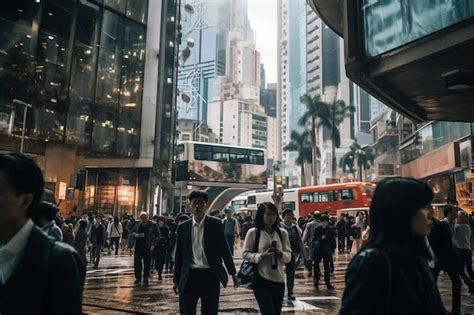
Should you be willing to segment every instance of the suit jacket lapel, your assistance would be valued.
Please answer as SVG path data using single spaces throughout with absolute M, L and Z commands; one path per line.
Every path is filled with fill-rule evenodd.
M 189 249 L 190 251 L 190 255 L 192 258 L 192 238 L 193 222 L 191 218 L 188 223 L 188 226 L 185 231 L 186 231 L 185 238 L 185 243 Z

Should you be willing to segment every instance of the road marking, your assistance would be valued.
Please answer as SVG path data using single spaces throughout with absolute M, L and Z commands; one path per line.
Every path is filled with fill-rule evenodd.
M 335 296 L 310 296 L 308 297 L 303 297 L 297 298 L 297 300 L 304 301 L 321 300 L 340 300 L 340 298 Z
M 287 302 L 293 304 L 293 307 L 290 307 L 286 306 L 282 308 L 282 312 L 299 311 L 313 311 L 322 310 L 322 309 L 305 302 L 298 300 L 294 300 L 296 301 Z

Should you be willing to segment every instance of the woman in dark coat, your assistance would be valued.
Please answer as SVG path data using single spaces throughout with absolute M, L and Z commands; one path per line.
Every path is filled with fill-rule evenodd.
M 351 262 L 346 273 L 346 286 L 343 296 L 340 314 L 363 315 L 397 314 L 412 315 L 437 315 L 446 314 L 437 288 L 428 265 L 435 260 L 426 238 L 430 234 L 431 222 L 429 215 L 429 209 L 433 194 L 431 188 L 424 183 L 414 179 L 397 177 L 381 181 L 377 186 L 372 202 L 369 215 L 371 224 L 367 242 Z

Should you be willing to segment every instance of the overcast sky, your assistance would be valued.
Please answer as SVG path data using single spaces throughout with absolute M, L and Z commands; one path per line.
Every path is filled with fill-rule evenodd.
M 270 83 L 276 83 L 277 79 L 277 0 L 248 0 L 248 14 L 251 25 L 255 32 L 257 49 L 260 53 L 261 61 L 265 65 L 266 79 L 267 84 Z

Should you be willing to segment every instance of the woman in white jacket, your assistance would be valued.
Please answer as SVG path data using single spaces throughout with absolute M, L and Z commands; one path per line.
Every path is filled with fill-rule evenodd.
M 255 228 L 250 229 L 247 234 L 244 243 L 243 259 L 257 264 L 259 277 L 252 286 L 253 291 L 259 306 L 260 310 L 263 315 L 275 315 L 281 313 L 284 295 L 285 279 L 284 266 L 291 261 L 291 248 L 287 231 L 280 228 L 280 224 L 278 218 L 278 211 L 276 207 L 273 203 L 264 203 L 259 205 L 255 220 Z

